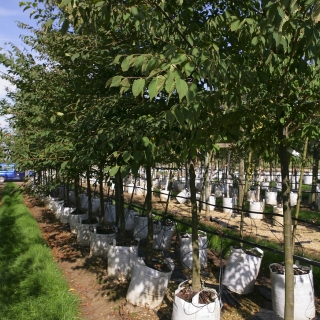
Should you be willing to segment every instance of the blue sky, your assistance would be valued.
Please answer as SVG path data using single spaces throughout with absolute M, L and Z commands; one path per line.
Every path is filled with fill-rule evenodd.
M 17 25 L 17 21 L 34 26 L 36 26 L 36 21 L 30 17 L 30 10 L 23 12 L 23 8 L 18 5 L 21 0 L 0 0 L 0 48 L 2 48 L 1 53 L 11 49 L 9 42 L 10 42 L 22 49 L 23 47 L 23 41 L 19 38 L 21 34 L 28 35 L 28 31 L 24 29 L 20 29 Z M 9 83 L 1 79 L 0 80 L 0 99 L 5 98 L 5 87 L 12 88 Z M 5 123 L 3 118 L 0 117 L 0 127 L 6 127 L 6 123 Z M 0 72 L 6 72 L 6 70 L 0 63 Z

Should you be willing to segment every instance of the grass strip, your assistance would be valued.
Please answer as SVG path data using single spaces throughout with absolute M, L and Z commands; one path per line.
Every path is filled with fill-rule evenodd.
M 14 183 L 7 183 L 3 191 L 2 204 L 0 208 L 0 272 L 1 276 L 0 285 L 0 319 L 5 320 L 42 320 L 60 320 L 64 319 L 68 320 L 79 319 L 79 301 L 77 297 L 69 291 L 69 287 L 60 270 L 56 264 L 50 250 L 43 239 L 37 223 L 31 214 L 29 210 L 23 203 L 23 197 Z

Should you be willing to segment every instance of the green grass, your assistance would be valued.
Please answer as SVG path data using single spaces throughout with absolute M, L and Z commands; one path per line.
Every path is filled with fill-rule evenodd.
M 43 239 L 37 223 L 31 215 L 30 211 L 23 204 L 23 198 L 13 183 L 7 183 L 4 190 L 0 212 L 0 272 L 1 276 L 0 297 L 0 320 L 39 320 L 43 319 L 48 320 L 60 320 L 64 319 L 68 320 L 79 319 L 79 301 L 76 296 L 69 292 L 68 285 L 57 265 L 54 261 L 51 251 L 47 246 Z

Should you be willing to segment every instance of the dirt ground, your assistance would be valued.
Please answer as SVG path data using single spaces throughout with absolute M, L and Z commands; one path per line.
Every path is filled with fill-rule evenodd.
M 80 318 L 86 320 L 147 320 L 167 320 L 171 319 L 174 291 L 182 280 L 191 278 L 190 271 L 177 266 L 174 272 L 162 305 L 158 310 L 151 310 L 147 308 L 137 307 L 127 303 L 125 299 L 128 283 L 109 278 L 107 272 L 107 258 L 90 257 L 89 247 L 77 245 L 76 236 L 70 233 L 69 226 L 60 223 L 51 211 L 46 209 L 41 202 L 25 196 L 26 204 L 39 224 L 44 238 L 52 250 L 55 259 L 69 283 L 70 291 L 76 294 L 81 299 L 81 313 Z M 243 296 L 232 293 L 224 288 L 221 293 L 224 304 L 221 315 L 221 320 L 238 319 L 264 319 L 257 316 L 265 311 L 270 320 L 271 305 L 270 290 L 270 281 L 268 276 L 259 275 L 253 293 Z M 245 218 L 247 232 L 282 242 L 281 226 L 275 226 L 264 220 L 253 221 L 249 218 Z M 202 271 L 202 279 L 217 289 L 221 262 L 225 264 L 225 260 L 220 261 L 218 253 L 208 252 L 208 267 Z M 307 250 L 315 249 L 315 244 L 319 247 L 320 241 L 319 232 L 304 230 L 304 227 L 299 227 L 299 242 Z M 216 210 L 211 215 L 216 221 L 207 222 L 223 227 L 227 225 L 237 227 L 239 216 L 232 217 Z M 188 206 L 178 204 L 174 199 L 170 201 L 168 211 L 178 215 L 182 214 L 188 216 L 191 210 Z M 161 202 L 158 198 L 154 198 L 154 206 L 156 210 L 165 210 L 166 204 Z M 143 204 L 144 196 L 135 196 L 134 201 Z M 173 237 L 172 255 L 175 256 L 176 237 Z M 319 299 L 315 298 L 318 312 L 319 310 Z M 127 202 L 131 196 L 125 194 Z M 311 240 L 313 245 L 309 246 Z

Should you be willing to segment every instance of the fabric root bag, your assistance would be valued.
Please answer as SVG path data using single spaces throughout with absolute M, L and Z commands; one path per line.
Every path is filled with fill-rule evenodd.
M 214 289 L 210 289 L 210 291 L 214 291 L 216 296 L 215 300 L 208 304 L 199 304 L 199 296 L 202 291 L 205 291 L 205 289 L 199 292 L 193 297 L 191 302 L 186 301 L 177 296 L 184 288 L 183 284 L 189 280 L 187 280 L 179 284 L 178 288 L 175 292 L 174 300 L 173 305 L 173 311 L 171 320 L 203 320 L 207 319 L 214 320 L 220 320 L 220 304 L 219 299 L 217 293 Z

